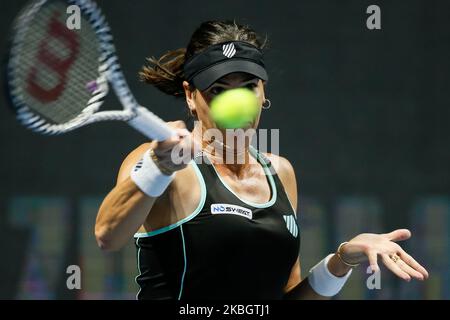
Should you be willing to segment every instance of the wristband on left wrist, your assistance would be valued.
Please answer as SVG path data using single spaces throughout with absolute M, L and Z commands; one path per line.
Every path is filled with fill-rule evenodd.
M 352 273 L 352 269 L 349 270 L 348 273 L 341 277 L 338 277 L 332 274 L 328 268 L 328 263 L 334 254 L 329 254 L 329 255 L 312 268 L 311 269 L 308 278 L 307 278 L 310 286 L 319 295 L 327 297 L 331 297 L 339 293 L 342 288 Z

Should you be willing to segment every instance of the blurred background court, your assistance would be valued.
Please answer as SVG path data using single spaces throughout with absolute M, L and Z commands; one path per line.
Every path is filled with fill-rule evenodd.
M 121 63 L 131 88 L 140 102 L 166 120 L 187 119 L 188 114 L 183 102 L 166 96 L 138 81 L 137 73 L 149 55 L 159 56 L 167 50 L 186 46 L 191 33 L 201 21 L 213 19 L 233 19 L 251 26 L 270 39 L 266 59 L 270 78 L 266 94 L 272 102 L 272 109 L 263 112 L 261 128 L 280 128 L 280 154 L 288 158 L 296 170 L 299 187 L 299 215 L 302 239 L 301 254 L 304 273 L 341 242 L 361 232 L 386 232 L 405 227 L 412 231 L 413 239 L 403 244 L 430 272 L 431 276 L 425 283 L 403 283 L 382 269 L 380 290 L 367 290 L 365 267 L 358 268 L 338 299 L 450 299 L 450 26 L 448 1 L 339 1 L 335 0 L 285 1 L 214 1 L 104 0 L 99 2 L 111 25 Z M 24 129 L 15 120 L 2 91 L 0 109 L 0 299 L 134 299 L 137 289 L 134 278 L 137 274 L 135 252 L 132 239 L 127 247 L 116 253 L 102 253 L 97 246 L 92 232 L 100 201 L 114 185 L 120 164 L 128 152 L 144 141 L 143 137 L 123 123 L 101 123 L 63 136 L 45 137 Z M 5 0 L 0 2 L 0 53 L 5 55 L 10 25 L 25 1 Z M 380 5 L 382 29 L 371 31 L 366 28 L 366 8 L 372 4 Z M 66 268 L 73 264 L 80 265 L 82 274 L 82 290 L 68 290 Z M 113 98 L 107 102 L 112 107 L 119 105 Z

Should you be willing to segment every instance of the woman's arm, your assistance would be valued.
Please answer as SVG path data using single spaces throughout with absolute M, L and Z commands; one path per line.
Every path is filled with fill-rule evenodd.
M 399 246 L 396 242 L 408 239 L 411 237 L 410 231 L 405 229 L 399 229 L 386 234 L 371 234 L 367 233 L 358 235 L 341 247 L 340 258 L 336 253 L 332 255 L 325 266 L 328 272 L 327 279 L 330 283 L 338 282 L 352 269 L 347 264 L 358 264 L 368 260 L 373 270 L 379 271 L 378 258 L 379 256 L 384 265 L 395 274 L 406 281 L 410 281 L 413 278 L 420 280 L 424 280 L 428 278 L 428 271 L 422 266 Z M 298 260 L 291 272 L 286 289 L 285 299 L 330 299 L 331 297 L 324 296 L 317 293 L 315 289 L 311 286 L 309 281 L 305 281 L 308 277 L 301 279 L 300 264 L 300 260 Z M 295 211 L 297 208 L 297 189 L 294 169 L 288 160 L 273 155 L 269 155 L 274 164 L 276 169 Z
M 144 194 L 130 178 L 130 173 L 134 165 L 141 159 L 143 154 L 151 147 L 155 146 L 151 144 L 143 144 L 128 155 L 120 168 L 116 185 L 103 200 L 98 212 L 95 227 L 95 235 L 99 246 L 102 250 L 111 251 L 120 249 L 133 235 L 145 221 L 157 198 L 151 197 Z
M 182 169 L 187 166 L 183 163 L 176 165 L 171 161 L 171 150 L 179 144 L 186 143 L 190 143 L 185 138 L 187 134 L 184 128 L 184 123 L 180 122 L 168 123 L 178 130 L 179 136 L 171 138 L 163 142 L 155 142 L 143 144 L 128 155 L 121 166 L 118 176 L 116 185 L 105 198 L 100 207 L 98 213 L 95 226 L 95 235 L 100 248 L 107 251 L 112 251 L 117 250 L 124 246 L 146 220 L 157 199 L 164 196 L 170 189 L 173 184 L 169 184 L 167 188 L 160 196 L 154 197 L 150 196 L 142 191 L 133 180 L 130 176 L 132 170 L 136 164 L 144 156 L 150 157 L 146 150 L 153 149 L 158 159 L 158 166 L 169 172 L 174 172 Z M 143 166 L 140 170 L 146 170 Z M 161 176 L 161 171 L 157 173 Z M 152 161 L 149 157 L 148 161 Z M 167 210 L 160 210 L 164 212 Z
M 402 279 L 409 282 L 413 278 L 420 280 L 424 280 L 428 278 L 428 271 L 423 267 L 401 248 L 396 242 L 410 238 L 411 234 L 407 229 L 399 229 L 386 234 L 361 234 L 352 239 L 343 246 L 340 252 L 340 257 L 336 254 L 333 255 L 326 266 L 331 276 L 326 277 L 332 287 L 334 282 L 348 273 L 351 268 L 342 261 L 344 261 L 350 264 L 357 264 L 369 260 L 372 270 L 379 272 L 378 257 L 381 257 L 382 262 L 389 270 Z M 332 298 L 319 295 L 315 291 L 311 286 L 309 281 L 304 280 L 286 294 L 284 298 L 291 299 L 321 299 Z

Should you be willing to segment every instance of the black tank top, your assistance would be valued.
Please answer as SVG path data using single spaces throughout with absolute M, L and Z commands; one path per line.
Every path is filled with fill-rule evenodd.
M 299 254 L 300 238 L 296 214 L 278 177 L 273 171 L 269 160 L 252 148 L 251 153 L 263 167 L 271 189 L 271 198 L 266 204 L 252 203 L 239 198 L 225 183 L 205 157 L 201 155 L 191 162 L 196 172 L 201 188 L 201 198 L 197 209 L 185 218 L 173 225 L 147 233 L 135 233 L 135 242 L 137 249 L 137 261 L 139 274 L 135 279 L 140 288 L 136 299 L 281 299 L 292 268 Z

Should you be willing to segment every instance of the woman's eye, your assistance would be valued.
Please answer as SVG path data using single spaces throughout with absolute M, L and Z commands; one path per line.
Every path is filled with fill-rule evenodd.
M 215 87 L 211 89 L 210 92 L 213 95 L 217 95 L 223 92 L 224 90 L 224 88 L 220 87 Z
M 254 90 L 257 86 L 257 84 L 255 83 L 250 83 L 246 85 L 246 89 L 247 88 L 251 90 Z

